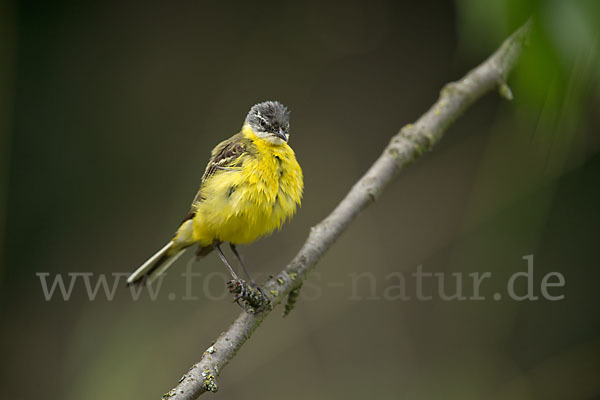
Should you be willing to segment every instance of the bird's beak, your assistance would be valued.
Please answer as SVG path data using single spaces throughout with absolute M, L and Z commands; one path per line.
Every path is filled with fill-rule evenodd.
M 288 138 L 288 137 L 281 127 L 275 134 L 276 136 L 280 138 L 286 142 L 287 142 Z

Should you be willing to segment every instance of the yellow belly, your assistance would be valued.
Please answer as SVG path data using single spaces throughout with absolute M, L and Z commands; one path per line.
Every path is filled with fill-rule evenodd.
M 246 158 L 241 166 L 230 170 L 221 170 L 204 182 L 203 189 L 204 199 L 196 204 L 196 213 L 193 220 L 194 240 L 203 246 L 210 245 L 215 239 L 236 244 L 247 244 L 281 227 L 285 220 L 293 216 L 300 202 L 303 188 L 302 173 L 292 150 L 286 145 L 274 147 L 264 144 L 265 148 L 259 148 L 259 154 Z

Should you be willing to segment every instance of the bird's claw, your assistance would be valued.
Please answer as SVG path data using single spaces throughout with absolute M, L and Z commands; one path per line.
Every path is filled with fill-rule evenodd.
M 245 281 L 241 279 L 235 279 L 228 282 L 227 285 L 230 292 L 235 295 L 233 301 L 245 309 L 248 313 L 259 313 L 268 307 L 271 303 L 270 299 L 261 287 L 257 285 L 256 287 L 251 286 Z M 239 303 L 241 299 L 242 303 Z

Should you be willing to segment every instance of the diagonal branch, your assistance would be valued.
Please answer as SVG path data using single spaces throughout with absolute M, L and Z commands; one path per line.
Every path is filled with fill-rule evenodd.
M 184 375 L 176 387 L 164 395 L 162 399 L 193 400 L 206 391 L 216 392 L 218 388 L 216 378 L 273 308 L 289 295 L 286 313 L 292 308 L 302 283 L 323 255 L 361 211 L 377 199 L 383 190 L 402 169 L 413 162 L 440 140 L 447 128 L 473 103 L 489 91 L 497 89 L 504 98 L 511 99 L 512 95 L 505 81 L 518 60 L 531 29 L 529 20 L 504 42 L 496 52 L 460 80 L 446 85 L 442 90 L 436 103 L 413 124 L 406 125 L 392 139 L 382 154 L 359 181 L 354 186 L 328 217 L 312 228 L 307 240 L 297 255 L 277 276 L 266 283 L 265 288 L 272 296 L 272 307 L 257 314 L 242 312 L 232 324 L 203 354 L 201 360 Z

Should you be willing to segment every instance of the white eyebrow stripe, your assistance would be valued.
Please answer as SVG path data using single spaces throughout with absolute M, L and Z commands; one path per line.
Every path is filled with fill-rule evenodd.
M 258 118 L 265 122 L 267 122 L 266 118 L 265 118 L 260 114 L 261 113 L 257 111 L 256 114 Z

